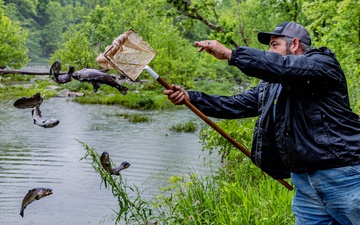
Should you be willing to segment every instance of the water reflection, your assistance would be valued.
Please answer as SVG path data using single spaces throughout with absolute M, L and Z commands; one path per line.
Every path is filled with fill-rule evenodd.
M 83 105 L 72 102 L 65 98 L 45 99 L 41 107 L 43 118 L 55 118 L 60 120 L 60 124 L 56 128 L 45 129 L 33 124 L 31 113 L 31 109 L 18 109 L 13 106 L 13 101 L 0 101 L 0 124 L 1 128 L 0 143 L 0 224 L 35 224 L 39 225 L 58 224 L 114 224 L 106 218 L 118 209 L 117 202 L 113 197 L 110 190 L 100 187 L 100 177 L 96 174 L 88 161 L 79 161 L 85 155 L 85 150 L 78 140 L 84 142 L 95 149 L 100 154 L 106 150 L 114 162 L 119 164 L 124 161 L 131 163 L 130 168 L 121 172 L 123 177 L 129 185 L 135 184 L 141 190 L 146 190 L 143 197 L 150 197 L 155 194 L 162 180 L 148 179 L 160 174 L 167 175 L 175 174 L 179 175 L 194 171 L 202 173 L 202 163 L 201 148 L 197 133 L 175 133 L 168 130 L 172 125 L 192 119 L 200 124 L 204 124 L 189 109 L 175 112 L 148 112 L 153 121 L 148 123 L 130 123 L 122 117 L 115 116 L 116 113 L 140 113 L 115 106 L 93 105 Z M 33 203 L 26 208 L 24 218 L 19 215 L 21 202 L 28 190 L 36 187 L 44 187 L 53 189 L 54 194 Z

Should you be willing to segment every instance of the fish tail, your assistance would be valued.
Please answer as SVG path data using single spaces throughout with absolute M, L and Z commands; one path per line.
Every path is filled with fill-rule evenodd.
M 94 93 L 97 93 L 98 89 L 100 88 L 101 84 L 97 83 L 92 83 L 93 87 L 93 88 Z
M 124 86 L 120 85 L 116 86 L 116 87 L 120 92 L 121 94 L 126 95 L 128 90 L 128 88 Z

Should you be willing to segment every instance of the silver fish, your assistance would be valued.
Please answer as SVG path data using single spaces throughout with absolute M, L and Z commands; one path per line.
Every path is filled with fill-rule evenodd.
M 102 84 L 105 84 L 115 88 L 119 90 L 121 94 L 126 95 L 128 90 L 128 88 L 122 85 L 121 84 L 118 79 L 119 79 L 117 76 L 111 75 L 99 70 L 95 69 L 91 69 L 87 68 L 77 71 L 75 71 L 72 75 L 73 78 L 81 82 L 88 82 L 92 84 L 95 94 Z
M 15 101 L 13 105 L 17 108 L 23 109 L 28 108 L 33 108 L 42 104 L 43 100 L 43 99 L 40 94 L 41 93 L 36 93 L 36 94 L 29 98 L 25 97 L 23 97 Z
M 46 196 L 53 194 L 52 189 L 46 188 L 35 188 L 33 189 L 28 191 L 28 192 L 25 196 L 22 202 L 20 213 L 21 216 L 24 217 L 24 211 L 25 209 L 29 204 Z
M 41 127 L 46 128 L 52 128 L 58 125 L 60 121 L 56 119 L 44 119 L 41 115 L 40 107 L 38 106 L 36 106 L 32 111 L 32 116 L 35 124 Z
M 121 163 L 121 165 L 117 167 L 113 168 L 112 168 L 110 160 L 109 155 L 107 152 L 103 152 L 100 159 L 102 166 L 106 172 L 107 171 L 110 174 L 115 175 L 119 175 L 121 170 L 127 169 L 131 164 L 125 161 Z

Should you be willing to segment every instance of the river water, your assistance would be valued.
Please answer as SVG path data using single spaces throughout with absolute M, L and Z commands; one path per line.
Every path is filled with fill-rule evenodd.
M 155 196 L 159 187 L 172 175 L 186 175 L 193 172 L 204 173 L 204 158 L 213 158 L 201 152 L 201 145 L 198 140 L 198 132 L 193 133 L 173 132 L 169 130 L 170 126 L 191 120 L 203 126 L 205 124 L 188 109 L 168 112 L 142 112 L 125 109 L 119 106 L 93 105 L 84 105 L 73 102 L 68 98 L 56 98 L 45 99 L 41 106 L 42 116 L 49 119 L 54 118 L 59 119 L 60 123 L 57 127 L 45 129 L 33 124 L 31 113 L 31 109 L 18 109 L 13 106 L 14 101 L 0 101 L 0 224 L 46 225 L 53 224 L 59 225 L 106 224 L 115 224 L 110 218 L 118 209 L 117 200 L 113 196 L 110 190 L 101 185 L 101 178 L 92 168 L 90 160 L 80 160 L 86 152 L 84 148 L 78 141 L 84 142 L 100 154 L 104 151 L 108 152 L 112 161 L 116 164 L 126 161 L 130 163 L 130 167 L 122 172 L 122 176 L 128 185 L 136 185 L 143 193 L 143 198 L 151 198 Z M 43 187 L 53 189 L 53 194 L 32 203 L 25 209 L 24 218 L 19 215 L 22 200 L 30 188 Z M 127 119 L 114 115 L 118 113 L 146 113 L 153 121 L 145 123 L 130 123 Z

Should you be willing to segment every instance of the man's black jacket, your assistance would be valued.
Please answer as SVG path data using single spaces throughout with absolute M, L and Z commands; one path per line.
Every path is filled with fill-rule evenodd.
M 218 118 L 233 119 L 258 116 L 254 131 L 251 158 L 256 165 L 275 179 L 289 178 L 290 172 L 301 173 L 350 165 L 360 164 L 360 119 L 350 108 L 346 79 L 339 64 L 334 55 L 328 48 L 313 49 L 300 56 L 291 55 L 285 56 L 276 53 L 243 47 L 232 51 L 232 57 L 228 64 L 236 66 L 248 76 L 255 77 L 262 79 L 259 85 L 238 95 L 230 96 L 212 96 L 201 92 L 189 91 L 190 101 L 201 111 L 208 116 Z M 278 89 L 279 93 L 276 106 L 274 109 L 274 101 Z

